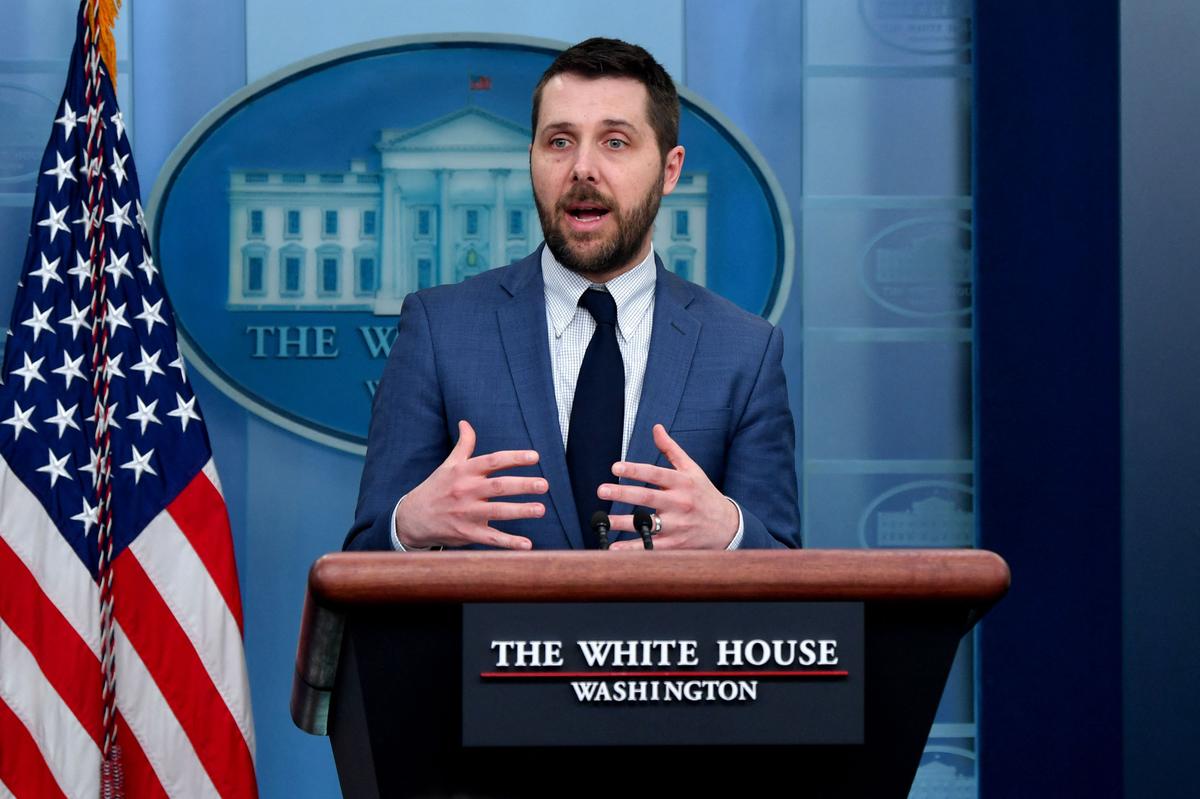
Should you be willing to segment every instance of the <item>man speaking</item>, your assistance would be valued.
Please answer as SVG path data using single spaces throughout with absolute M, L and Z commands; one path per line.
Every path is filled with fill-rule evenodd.
M 800 529 L 794 461 L 794 431 L 782 366 L 782 335 L 767 322 L 666 271 L 652 250 L 653 225 L 662 196 L 674 190 L 686 155 L 678 144 L 679 100 L 670 76 L 644 49 L 620 41 L 595 38 L 564 51 L 543 75 L 533 94 L 530 171 L 545 244 L 527 258 L 454 285 L 422 290 L 405 300 L 394 345 L 376 394 L 355 521 L 344 545 L 348 549 L 426 549 L 435 547 L 590 548 L 598 545 L 589 521 L 597 510 L 609 511 L 617 548 L 643 547 L 634 532 L 634 509 L 650 508 L 657 548 L 799 547 Z

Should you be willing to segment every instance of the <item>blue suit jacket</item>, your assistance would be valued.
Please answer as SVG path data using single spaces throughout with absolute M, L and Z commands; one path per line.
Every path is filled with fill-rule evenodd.
M 545 476 L 550 487 L 543 518 L 492 523 L 500 530 L 528 537 L 535 548 L 582 548 L 583 541 L 565 460 L 552 380 L 539 250 L 519 261 L 455 285 L 432 288 L 410 295 L 404 304 L 395 341 L 374 401 L 366 458 L 355 519 L 344 546 L 349 550 L 391 549 L 391 517 L 396 501 L 420 483 L 446 458 L 457 437 L 457 421 L 468 420 L 478 433 L 475 455 L 500 450 L 533 449 L 540 453 L 540 464 L 504 473 Z M 659 261 L 651 341 L 641 399 L 626 460 L 667 465 L 652 441 L 652 425 L 660 422 L 721 491 L 739 503 L 744 517 L 743 547 L 799 547 L 800 529 L 794 459 L 794 429 L 782 365 L 782 336 L 770 323 L 665 270 Z M 632 513 L 627 503 L 615 503 L 612 514 Z M 536 497 L 512 497 L 510 501 L 530 501 Z

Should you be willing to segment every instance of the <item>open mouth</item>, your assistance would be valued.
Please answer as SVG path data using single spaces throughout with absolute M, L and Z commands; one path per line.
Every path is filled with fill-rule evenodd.
M 589 222 L 596 221 L 607 215 L 610 211 L 605 207 L 599 204 L 583 202 L 584 203 L 572 203 L 568 205 L 566 210 L 569 215 L 575 219 L 582 222 Z

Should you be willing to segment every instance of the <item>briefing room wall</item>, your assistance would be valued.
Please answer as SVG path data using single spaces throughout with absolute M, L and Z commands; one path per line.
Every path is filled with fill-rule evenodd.
M 828 457 L 844 490 L 827 492 L 831 473 L 823 473 L 810 511 L 827 523 L 810 525 L 811 543 L 823 546 L 860 546 L 860 517 L 876 497 L 913 479 L 911 475 L 846 474 L 852 460 L 904 460 L 919 471 L 937 468 L 933 497 L 952 500 L 953 509 L 970 514 L 970 430 L 961 409 L 971 403 L 959 386 L 969 365 L 961 353 L 971 329 L 954 313 L 922 356 L 912 357 L 917 325 L 897 324 L 871 300 L 858 296 L 860 319 L 842 328 L 910 328 L 873 350 L 899 354 L 898 366 L 872 372 L 871 333 L 849 332 L 850 371 L 840 369 L 837 351 L 810 345 L 819 333 L 805 327 L 807 317 L 827 312 L 836 297 L 807 307 L 800 261 L 836 250 L 836 234 L 849 232 L 843 269 L 856 292 L 864 251 L 878 225 L 861 219 L 830 226 L 822 221 L 857 212 L 841 198 L 810 215 L 805 193 L 823 193 L 817 183 L 805 184 L 805 166 L 820 155 L 803 147 L 805 113 L 819 111 L 846 85 L 863 97 L 877 91 L 880 66 L 898 68 L 912 83 L 893 76 L 891 87 L 924 93 L 930 128 L 961 118 L 961 59 L 912 54 L 879 39 L 868 29 L 856 3 L 755 1 L 737 5 L 706 0 L 607 3 L 603 15 L 567 4 L 557 9 L 518 0 L 402 4 L 370 0 L 339 7 L 313 0 L 215 0 L 202 6 L 127 1 L 121 18 L 129 28 L 123 102 L 134 121 L 132 132 L 143 190 L 148 194 L 172 149 L 207 110 L 250 81 L 311 54 L 381 36 L 463 30 L 536 36 L 569 41 L 600 33 L 638 41 L 656 53 L 676 78 L 710 101 L 756 144 L 784 188 L 797 234 L 797 271 L 781 322 L 787 341 L 786 370 L 803 441 L 853 441 L 864 457 L 847 448 Z M 337 793 L 327 742 L 296 731 L 287 715 L 287 699 L 305 574 L 314 557 L 337 546 L 353 511 L 361 459 L 306 440 L 252 415 L 193 371 L 232 515 L 246 610 L 246 640 L 258 736 L 259 779 L 264 796 L 328 796 Z M 929 149 L 951 150 L 952 158 L 902 176 L 884 139 L 898 130 L 884 126 L 877 137 L 859 140 L 839 153 L 842 165 L 861 165 L 865 171 L 826 194 L 916 194 L 915 209 L 885 209 L 885 215 L 934 210 L 954 224 L 968 218 L 970 184 L 962 170 L 966 140 L 940 128 Z M 925 386 L 904 399 L 917 407 L 930 395 L 937 397 L 933 450 L 907 452 L 888 438 L 890 426 L 873 417 L 881 396 L 908 381 Z M 942 733 L 953 732 L 956 766 L 969 761 L 972 691 L 969 660 L 958 666 L 950 692 L 954 716 L 938 715 Z M 28 216 L 5 209 L 0 252 L 18 254 L 5 260 L 1 300 L 9 302 Z M 22 1 L 15 30 L 42 30 L 73 17 L 74 3 Z M 804 384 L 837 379 L 851 413 L 829 419 L 824 407 L 813 408 Z M 820 73 L 837 59 L 836 42 L 862 46 L 888 63 L 834 63 L 841 72 Z M 812 38 L 805 15 L 835 22 L 828 37 Z M 48 42 L 43 57 L 65 60 L 72 30 L 67 22 L 60 49 Z M 48 115 L 34 137 L 39 152 L 50 124 Z M 914 134 L 926 129 L 912 114 L 902 117 Z M 890 509 L 901 514 L 919 497 Z M 801 452 L 800 474 L 811 471 Z M 50 82 L 61 82 L 61 69 L 55 68 Z M 805 357 L 815 351 L 819 370 Z M 846 497 L 844 515 L 833 510 Z M 818 172 L 836 182 L 837 172 Z

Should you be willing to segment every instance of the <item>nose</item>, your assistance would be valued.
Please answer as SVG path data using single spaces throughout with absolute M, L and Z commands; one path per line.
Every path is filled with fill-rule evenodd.
M 593 149 L 589 144 L 583 143 L 578 146 L 575 151 L 575 160 L 572 166 L 572 182 L 584 182 L 595 183 L 599 180 L 596 172 L 595 155 Z

